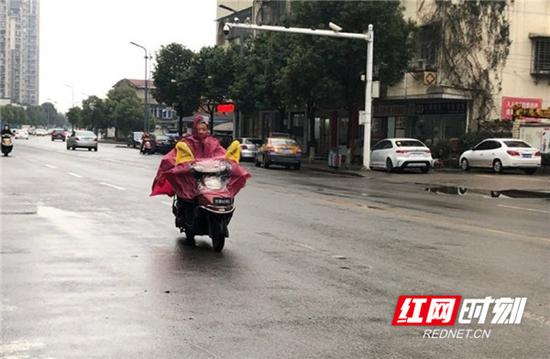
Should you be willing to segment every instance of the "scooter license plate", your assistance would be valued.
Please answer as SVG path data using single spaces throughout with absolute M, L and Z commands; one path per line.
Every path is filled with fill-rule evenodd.
M 227 198 L 217 197 L 213 199 L 213 204 L 216 205 L 223 206 L 232 205 L 233 203 L 233 199 L 231 198 Z

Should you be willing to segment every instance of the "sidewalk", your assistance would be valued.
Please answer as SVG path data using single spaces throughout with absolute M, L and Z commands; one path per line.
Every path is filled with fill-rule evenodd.
M 353 164 L 347 167 L 337 168 L 332 168 L 328 166 L 327 160 L 319 160 L 317 159 L 310 163 L 306 158 L 302 162 L 302 167 L 314 171 L 336 174 L 343 175 L 359 177 L 364 177 L 368 175 L 371 171 L 362 169 L 362 165 Z M 443 173 L 462 173 L 462 170 L 458 168 L 444 167 L 439 167 L 432 170 L 432 172 Z M 534 176 L 550 176 L 550 166 L 543 166 L 538 170 Z

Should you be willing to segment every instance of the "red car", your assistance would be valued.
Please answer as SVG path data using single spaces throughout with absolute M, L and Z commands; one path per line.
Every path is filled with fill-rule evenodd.
M 57 139 L 61 139 L 64 143 L 66 139 L 66 134 L 64 129 L 54 129 L 51 134 L 51 141 L 53 141 Z

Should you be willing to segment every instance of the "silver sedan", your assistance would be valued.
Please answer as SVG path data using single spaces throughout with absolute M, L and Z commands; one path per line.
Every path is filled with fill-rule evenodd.
M 96 135 L 90 131 L 73 131 L 69 137 L 67 138 L 66 145 L 67 150 L 71 149 L 74 150 L 77 148 L 87 148 L 90 152 L 92 149 L 97 152 L 98 148 L 98 143 Z

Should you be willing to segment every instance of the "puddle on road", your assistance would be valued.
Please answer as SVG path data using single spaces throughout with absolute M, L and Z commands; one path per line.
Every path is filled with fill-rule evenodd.
M 492 198 L 510 198 L 533 199 L 550 199 L 550 191 L 522 190 L 513 189 L 507 190 L 487 190 L 469 189 L 465 187 L 457 186 L 430 186 L 425 188 L 425 191 L 438 194 L 447 194 L 451 195 L 464 196 L 469 193 L 474 193 L 488 196 Z

